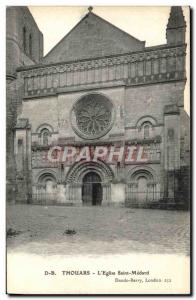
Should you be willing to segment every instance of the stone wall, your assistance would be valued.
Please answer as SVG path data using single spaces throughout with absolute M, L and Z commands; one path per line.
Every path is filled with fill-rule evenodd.
M 182 141 L 187 121 L 183 117 L 184 97 L 184 88 L 186 79 L 185 66 L 186 45 L 183 40 L 179 43 L 168 44 L 155 47 L 144 48 L 144 43 L 124 33 L 105 21 L 90 13 L 87 17 L 83 18 L 79 26 L 74 29 L 42 60 L 42 65 L 38 64 L 19 68 L 17 74 L 19 82 L 23 82 L 22 93 L 23 103 L 16 126 L 15 153 L 17 162 L 16 166 L 17 192 L 18 201 L 31 201 L 29 193 L 33 192 L 33 201 L 46 201 L 46 203 L 82 204 L 82 191 L 83 177 L 90 171 L 97 172 L 101 179 L 104 205 L 121 204 L 135 205 L 135 201 L 141 201 L 135 206 L 145 206 L 146 202 L 154 203 L 167 202 L 173 204 L 179 199 L 180 185 L 185 177 L 187 182 L 188 175 L 185 145 L 187 138 Z M 108 164 L 101 161 L 85 163 L 82 161 L 68 165 L 59 163 L 53 165 L 43 158 L 51 146 L 77 146 L 78 151 L 85 145 L 95 146 L 100 145 L 110 146 L 117 145 L 134 145 L 137 151 L 142 146 L 144 150 L 144 156 L 148 154 L 148 161 L 133 161 L 129 164 L 121 163 Z M 80 100 L 88 95 L 94 96 L 98 95 L 107 98 L 111 112 L 111 123 L 108 130 L 100 136 L 94 137 L 79 133 L 76 127 L 77 123 L 76 108 Z M 48 131 L 47 144 L 43 143 L 43 129 Z M 100 28 L 104 34 L 100 40 Z M 187 191 L 182 198 L 186 202 Z M 117 34 L 108 36 L 114 30 Z M 145 124 L 149 126 L 146 135 Z M 97 21 L 101 28 L 95 27 Z M 180 124 L 184 119 L 184 127 Z M 124 43 L 119 44 L 122 38 Z M 91 101 L 91 112 L 93 110 Z
M 131 70 L 133 62 L 123 64 L 125 57 L 122 56 L 119 60 L 120 64 L 116 65 L 111 72 L 113 80 L 109 82 L 105 76 L 109 69 L 108 60 L 105 60 L 106 64 L 102 69 L 99 65 L 98 71 L 101 72 L 97 78 L 103 80 L 103 84 L 99 81 L 81 85 L 75 79 L 82 78 L 89 79 L 96 81 L 96 77 L 91 75 L 96 73 L 96 68 L 93 67 L 93 61 L 89 62 L 92 68 L 88 70 L 87 65 L 80 75 L 74 68 L 75 63 L 63 67 L 59 66 L 49 66 L 34 68 L 19 71 L 20 75 L 25 81 L 25 95 L 23 103 L 23 110 L 20 117 L 24 118 L 28 118 L 32 128 L 32 144 L 35 145 L 35 153 L 37 156 L 41 155 L 41 148 L 39 149 L 40 142 L 38 129 L 47 124 L 52 127 L 53 131 L 50 138 L 50 145 L 59 145 L 60 141 L 66 144 L 66 140 L 69 145 L 76 145 L 77 143 L 86 144 L 86 142 L 76 134 L 71 125 L 71 111 L 73 106 L 83 95 L 96 93 L 102 94 L 109 98 L 114 105 L 116 114 L 114 124 L 112 128 L 104 137 L 100 138 L 94 142 L 89 142 L 92 144 L 106 142 L 109 146 L 115 137 L 122 143 L 133 144 L 137 146 L 144 145 L 146 150 L 151 158 L 149 162 L 139 165 L 145 170 L 149 165 L 156 174 L 148 187 L 151 197 L 157 197 L 158 200 L 168 196 L 168 189 L 167 172 L 169 168 L 167 161 L 167 138 L 165 131 L 170 127 L 178 129 L 180 119 L 175 117 L 170 109 L 167 110 L 167 117 L 164 117 L 165 107 L 170 106 L 183 107 L 183 98 L 185 74 L 183 70 L 184 61 L 181 59 L 181 72 L 178 72 L 176 63 L 173 70 L 169 69 L 168 62 L 165 75 L 161 73 L 161 68 L 158 75 L 154 74 L 150 76 L 151 84 L 146 81 L 146 74 L 140 72 L 141 77 L 137 76 L 139 73 L 135 73 L 135 77 L 131 78 L 131 73 L 127 70 Z M 127 182 L 128 186 L 125 183 L 127 179 L 123 173 L 121 182 L 116 166 L 114 166 L 115 180 L 110 188 L 111 192 L 114 197 L 111 201 L 117 202 L 117 195 L 119 190 L 122 197 L 126 198 L 130 195 L 132 190 L 131 183 Z M 179 131 L 175 134 L 176 142 L 174 148 L 176 163 L 174 160 L 175 169 L 179 170 L 180 136 Z M 147 121 L 152 124 L 152 131 L 149 138 L 145 141 L 141 128 L 142 124 Z M 43 171 L 46 166 L 38 162 L 32 174 Z M 148 62 L 148 57 L 146 53 L 143 56 L 143 70 L 147 71 L 146 66 Z M 125 168 L 128 172 L 135 168 L 138 164 L 134 162 Z M 175 54 L 184 55 L 182 48 L 175 49 Z M 160 53 L 169 55 L 167 58 L 169 63 L 170 52 L 164 49 Z M 61 76 L 69 76 L 73 81 L 62 80 Z M 49 77 L 52 88 L 48 87 Z M 33 184 L 35 184 L 36 179 L 33 174 Z M 177 81 L 177 75 L 172 76 L 175 74 L 181 74 Z M 57 175 L 60 171 L 59 166 L 57 166 Z M 153 71 L 154 69 L 153 60 L 151 64 Z M 76 66 L 81 66 L 82 63 L 78 62 Z M 127 79 L 122 78 L 126 73 Z M 115 65 L 115 58 L 111 58 Z M 65 189 L 64 194 L 69 193 L 69 187 L 67 193 Z M 139 56 L 133 58 L 138 60 Z M 52 73 L 55 69 L 56 73 Z M 60 72 L 64 69 L 64 73 Z M 142 78 L 143 82 L 138 78 Z M 128 57 L 131 59 L 132 55 Z M 163 82 L 160 81 L 162 77 Z
M 117 54 L 142 50 L 144 49 L 145 43 L 135 38 L 106 21 L 93 13 L 89 13 L 54 47 L 43 59 L 42 61 L 44 64 L 75 60 L 79 60 L 87 58 L 93 58 L 101 56 L 107 56 L 113 54 Z
M 33 65 L 34 63 L 39 61 L 43 54 L 43 37 L 27 7 L 13 7 L 9 6 L 6 10 L 6 111 L 7 115 L 6 120 L 6 147 L 7 163 L 6 167 L 7 169 L 6 173 L 7 179 L 7 201 L 14 201 L 17 187 L 16 184 L 16 168 L 14 154 L 14 130 L 17 120 L 17 116 L 21 113 L 21 109 L 24 90 L 24 81 L 17 74 L 16 68 L 27 65 Z M 23 29 L 26 28 L 26 50 L 24 49 L 23 36 Z M 29 37 L 31 33 L 31 40 L 32 52 L 29 48 Z
M 15 74 L 16 68 L 20 66 L 31 65 L 39 62 L 43 55 L 43 36 L 33 18 L 27 7 L 18 7 L 8 6 L 6 12 L 6 40 L 7 44 L 6 53 L 6 64 L 7 68 L 6 75 Z M 31 46 L 32 50 L 30 52 L 29 38 L 31 34 Z M 25 41 L 26 47 L 24 44 L 24 34 L 25 36 Z M 23 31 L 25 27 L 25 35 Z

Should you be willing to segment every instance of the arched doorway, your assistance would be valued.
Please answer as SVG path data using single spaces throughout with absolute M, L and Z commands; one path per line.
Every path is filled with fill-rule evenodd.
M 82 186 L 82 200 L 84 205 L 101 205 L 103 193 L 102 187 L 101 180 L 100 176 L 96 173 L 92 171 L 90 171 L 84 176 Z
M 111 201 L 111 182 L 114 177 L 113 172 L 109 166 L 102 161 L 92 162 L 94 161 L 86 162 L 81 161 L 75 163 L 68 172 L 65 180 L 67 188 L 67 197 L 68 201 L 78 203 L 89 203 L 89 205 L 97 205 L 95 204 L 108 205 Z M 87 189 L 88 183 L 93 184 L 93 182 L 98 184 L 94 186 L 93 192 L 92 190 L 90 194 L 93 193 L 97 195 L 94 197 L 86 197 L 87 195 L 85 188 Z M 92 175 L 86 175 L 90 173 L 94 175 L 97 179 L 88 178 Z M 98 195 L 100 195 L 99 198 L 100 199 L 98 202 Z M 88 202 L 86 198 L 90 200 Z

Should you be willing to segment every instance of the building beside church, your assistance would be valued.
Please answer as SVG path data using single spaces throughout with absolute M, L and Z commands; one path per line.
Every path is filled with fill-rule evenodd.
M 177 207 L 188 207 L 189 199 L 189 168 L 190 164 L 189 131 L 189 118 L 184 109 L 184 91 L 186 80 L 185 62 L 186 54 L 186 46 L 185 42 L 186 24 L 181 7 L 171 7 L 166 30 L 167 44 L 145 48 L 145 43 L 121 30 L 95 14 L 91 9 L 71 31 L 45 56 L 43 56 L 43 37 L 27 7 L 8 7 L 7 12 L 7 195 L 9 201 L 20 203 L 75 205 L 124 205 L 134 207 L 161 207 L 161 204 Z

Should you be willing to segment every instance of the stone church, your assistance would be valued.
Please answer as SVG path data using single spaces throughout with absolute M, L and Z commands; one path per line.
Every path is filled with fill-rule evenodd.
M 117 205 L 135 207 L 189 207 L 189 168 L 190 164 L 189 131 L 189 118 L 184 109 L 184 91 L 186 80 L 185 64 L 186 54 L 185 36 L 186 32 L 186 24 L 181 7 L 171 7 L 166 30 L 166 44 L 150 47 L 146 47 L 144 42 L 126 33 L 94 13 L 91 7 L 81 20 L 47 55 L 43 56 L 43 36 L 27 7 L 7 7 L 7 30 L 6 34 L 7 48 L 7 152 L 7 201 L 15 203 L 28 203 L 48 205 Z M 67 155 L 65 160 L 59 158 Z M 97 159 L 92 158 L 96 154 Z

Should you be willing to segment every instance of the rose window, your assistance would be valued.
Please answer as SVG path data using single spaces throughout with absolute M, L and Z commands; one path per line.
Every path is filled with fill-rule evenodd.
M 73 109 L 73 112 L 75 116 L 75 129 L 78 134 L 88 139 L 94 138 L 102 136 L 107 133 L 110 129 L 112 124 L 113 116 L 113 105 L 105 96 L 97 94 L 90 94 L 92 95 L 87 95 L 80 99 L 75 105 Z

